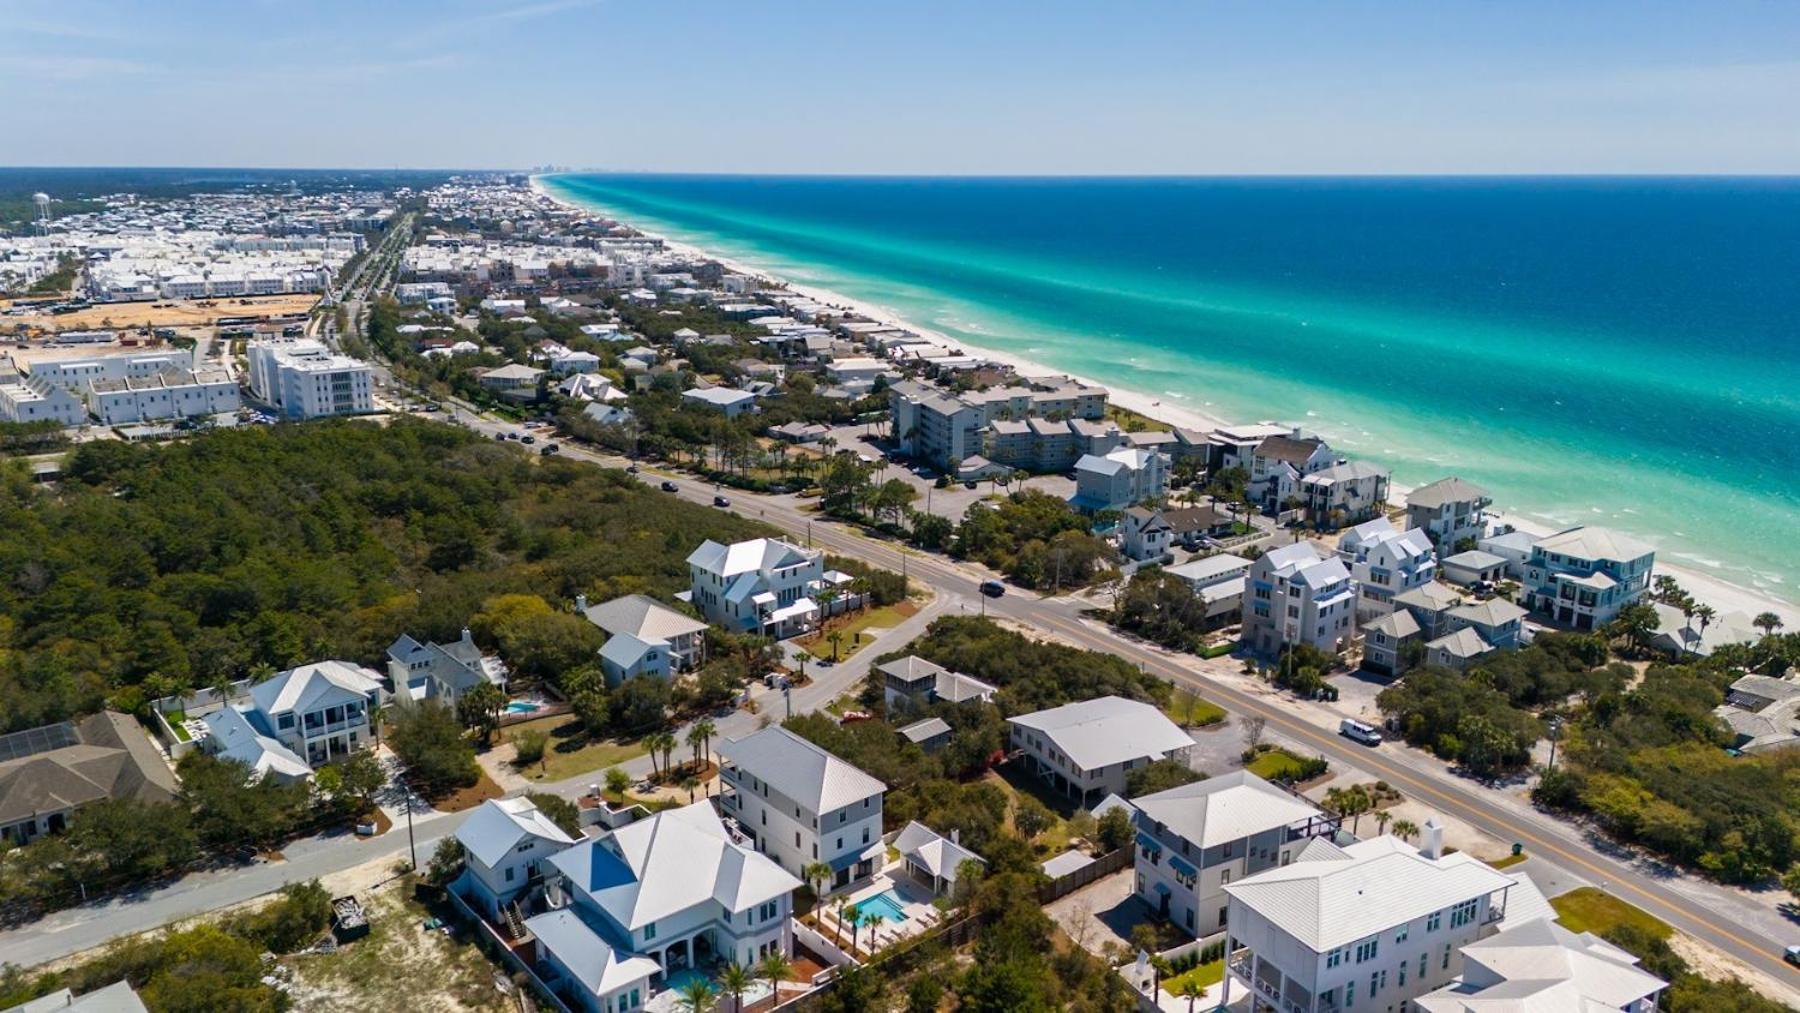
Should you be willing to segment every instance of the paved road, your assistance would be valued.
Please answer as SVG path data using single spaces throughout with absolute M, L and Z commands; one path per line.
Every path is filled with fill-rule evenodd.
M 1193 687 L 1235 714 L 1263 716 L 1273 731 L 1331 759 L 1387 780 L 1411 797 L 1499 839 L 1522 842 L 1538 863 L 1603 887 L 1712 946 L 1792 986 L 1800 986 L 1800 973 L 1780 959 L 1789 934 L 1779 916 L 1731 891 L 1688 877 L 1664 874 L 1498 792 L 1446 774 L 1437 760 L 1394 742 L 1374 750 L 1355 745 L 1297 714 L 1298 701 L 1252 695 L 1195 670 L 1191 661 L 1128 641 L 1080 618 L 1081 603 L 1070 599 L 1043 599 L 1015 592 L 993 601 L 978 594 L 978 583 L 995 575 L 983 568 L 911 551 L 815 516 L 793 496 L 756 496 L 734 490 L 735 511 L 784 529 L 807 544 L 908 574 L 937 593 L 930 612 L 905 625 L 922 627 L 934 614 L 956 610 L 990 612 L 1076 644 L 1124 657 L 1165 680 Z M 290 881 L 338 871 L 405 848 L 405 833 L 398 828 L 377 842 L 340 841 L 319 845 L 293 861 L 253 869 L 198 876 L 136 898 L 60 913 L 0 936 L 0 955 L 26 966 L 93 947 L 118 936 L 255 897 Z M 853 685 L 879 647 L 861 652 L 852 662 L 815 672 L 816 682 L 795 694 L 795 712 L 822 706 Z M 416 826 L 421 858 L 461 821 L 461 815 L 436 815 Z M 682 498 L 710 504 L 713 486 L 685 476 L 658 474 L 674 481 Z M 454 420 L 488 434 L 512 428 L 452 405 Z M 759 719 L 740 712 L 719 722 L 727 738 L 754 727 Z M 623 460 L 564 444 L 564 455 L 619 467 Z M 576 795 L 592 775 L 548 787 L 563 794 Z M 648 760 L 642 757 L 630 768 L 648 770 Z

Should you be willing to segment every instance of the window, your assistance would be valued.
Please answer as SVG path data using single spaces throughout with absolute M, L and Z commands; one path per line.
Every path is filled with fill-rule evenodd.
M 840 851 L 843 847 L 843 839 L 841 836 L 836 839 L 835 848 Z
M 1421 952 L 1419 959 L 1417 975 L 1422 979 L 1427 974 L 1428 957 L 1428 953 Z
M 1369 939 L 1357 944 L 1355 954 L 1355 962 L 1359 964 L 1377 957 L 1379 943 L 1379 939 Z
M 1395 943 L 1402 943 L 1407 941 L 1409 933 L 1409 924 L 1400 926 L 1395 935 Z
M 1327 968 L 1336 968 L 1341 964 L 1345 951 L 1344 947 L 1339 947 L 1328 952 L 1326 964 Z
M 515 867 L 509 866 L 505 869 L 504 880 L 507 882 L 512 882 L 515 877 Z
M 1369 995 L 1372 997 L 1377 994 L 1379 982 L 1379 972 L 1371 974 L 1369 981 Z
M 1438 911 L 1429 915 L 1426 928 L 1427 933 L 1439 931 L 1441 925 L 1442 911 Z
M 1478 899 L 1472 899 L 1461 903 L 1452 909 L 1451 924 L 1452 928 L 1457 928 L 1475 921 Z
M 654 940 L 656 937 L 656 927 L 655 923 L 649 923 L 644 927 L 643 934 L 644 941 L 647 942 Z
M 1220 881 L 1221 885 L 1228 884 L 1231 878 L 1231 870 L 1227 868 L 1221 870 L 1221 877 Z
M 1346 1009 L 1353 1007 L 1354 1005 L 1355 994 L 1354 981 L 1346 982 L 1345 989 L 1345 996 L 1344 1005 Z
M 870 843 L 870 834 L 871 832 L 869 827 L 864 827 L 862 834 L 862 843 L 866 845 Z
M 1449 962 L 1452 948 L 1450 944 L 1445 944 L 1442 955 L 1441 968 L 1447 970 Z

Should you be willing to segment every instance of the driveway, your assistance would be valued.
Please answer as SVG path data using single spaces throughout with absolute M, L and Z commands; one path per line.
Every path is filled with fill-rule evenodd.
M 1149 911 L 1133 894 L 1135 873 L 1130 867 L 1099 880 L 1050 904 L 1045 910 L 1074 942 L 1096 956 L 1102 956 L 1111 943 L 1131 951 L 1130 933 L 1137 924 L 1148 920 Z

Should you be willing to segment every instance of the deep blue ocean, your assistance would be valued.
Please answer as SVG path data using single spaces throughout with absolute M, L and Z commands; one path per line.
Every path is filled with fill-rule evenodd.
M 1392 466 L 1397 481 L 1416 485 L 1454 472 L 1490 487 L 1501 509 L 1547 524 L 1601 523 L 1650 539 L 1666 558 L 1795 600 L 1800 548 L 1800 179 L 1617 178 L 1083 179 L 752 177 L 563 175 L 542 180 L 553 193 L 789 279 L 834 290 L 961 339 L 1234 421 L 1289 420 L 1317 431 L 1348 453 Z

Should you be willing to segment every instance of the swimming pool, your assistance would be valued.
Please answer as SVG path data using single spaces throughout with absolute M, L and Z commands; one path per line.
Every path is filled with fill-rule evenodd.
M 855 923 L 859 925 L 867 925 L 874 914 L 880 914 L 886 924 L 893 924 L 909 920 L 904 909 L 898 901 L 892 889 L 856 903 Z
M 532 701 L 522 700 L 514 700 L 507 703 L 504 709 L 506 713 L 513 714 L 528 713 L 533 712 L 541 708 L 540 704 Z

